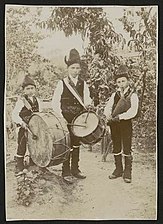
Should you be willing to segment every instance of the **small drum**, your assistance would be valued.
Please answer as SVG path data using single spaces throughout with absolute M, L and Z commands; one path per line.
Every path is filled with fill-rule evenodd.
M 103 136 L 105 132 L 105 125 L 104 121 L 100 119 L 96 113 L 92 111 L 85 111 L 83 112 L 77 116 L 75 118 L 72 123 L 71 129 L 74 135 L 81 138 L 81 141 L 82 143 L 92 145 L 100 141 Z
M 65 122 L 59 118 L 58 118 L 56 114 L 52 112 L 37 112 L 39 113 L 34 113 L 30 119 L 29 123 L 28 125 L 30 130 L 28 133 L 28 147 L 30 154 L 31 157 L 34 163 L 40 167 L 43 167 L 57 165 L 67 160 L 70 152 L 70 142 L 69 131 L 68 131 L 66 122 Z M 36 138 L 32 137 L 36 135 Z

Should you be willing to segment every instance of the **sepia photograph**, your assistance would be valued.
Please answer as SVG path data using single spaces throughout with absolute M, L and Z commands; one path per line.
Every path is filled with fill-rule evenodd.
M 145 6 L 99 5 L 90 6 L 70 5 L 61 6 L 51 5 L 27 5 L 5 4 L 5 80 L 4 103 L 4 138 L 5 172 L 5 205 L 7 221 L 22 220 L 157 220 L 158 169 L 157 128 L 157 96 L 158 74 L 158 6 L 154 5 Z

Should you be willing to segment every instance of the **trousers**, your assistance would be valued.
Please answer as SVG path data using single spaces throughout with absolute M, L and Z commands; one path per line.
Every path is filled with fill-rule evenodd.
M 110 126 L 111 132 L 111 136 L 113 144 L 113 154 L 117 155 L 123 152 L 125 156 L 130 155 L 131 155 L 131 151 L 132 137 L 132 124 L 131 120 L 122 120 L 118 122 L 112 122 Z
M 80 138 L 79 138 L 75 136 L 74 135 L 71 130 L 70 126 L 69 125 L 67 126 L 70 134 L 71 149 L 73 149 L 70 153 L 68 159 L 63 163 L 62 170 L 62 174 L 63 176 L 67 176 L 71 174 L 71 173 L 75 174 L 79 172 L 79 168 L 78 170 L 79 164 L 78 166 L 79 161 L 80 145 Z
M 20 127 L 18 133 L 18 137 L 17 141 L 18 145 L 17 150 L 17 156 L 19 156 L 24 157 L 24 156 L 26 152 L 27 138 L 27 132 L 24 128 Z

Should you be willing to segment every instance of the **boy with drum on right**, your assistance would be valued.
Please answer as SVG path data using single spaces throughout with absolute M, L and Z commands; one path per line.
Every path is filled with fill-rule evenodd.
M 111 130 L 111 136 L 113 144 L 113 151 L 115 163 L 115 169 L 108 179 L 115 179 L 119 177 L 123 177 L 124 181 L 127 183 L 131 183 L 132 177 L 132 160 L 133 160 L 131 147 L 132 139 L 132 121 L 131 119 L 135 117 L 138 111 L 138 98 L 137 93 L 132 91 L 129 85 L 128 72 L 128 68 L 124 65 L 120 65 L 116 73 L 115 77 L 115 81 L 117 86 L 117 90 L 111 96 L 104 110 L 104 115 L 105 115 Z M 127 109 L 123 108 L 119 104 L 121 98 L 126 99 L 128 96 L 130 105 Z M 122 157 L 122 153 L 123 151 L 124 159 L 125 163 L 123 168 Z M 118 106 L 120 106 L 120 112 L 118 112 Z M 116 114 L 114 113 L 116 109 Z

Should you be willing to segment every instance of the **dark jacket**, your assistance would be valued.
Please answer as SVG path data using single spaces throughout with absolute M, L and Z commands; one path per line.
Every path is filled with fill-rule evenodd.
M 84 110 L 83 106 L 81 105 L 75 97 L 70 91 L 67 87 L 64 81 L 65 80 L 61 80 L 63 81 L 63 92 L 61 96 L 61 108 L 63 116 L 68 122 L 71 122 L 75 116 L 81 112 L 83 110 Z M 84 81 L 80 78 L 79 78 L 77 83 L 75 87 L 76 90 L 81 98 L 83 99 L 84 91 Z

